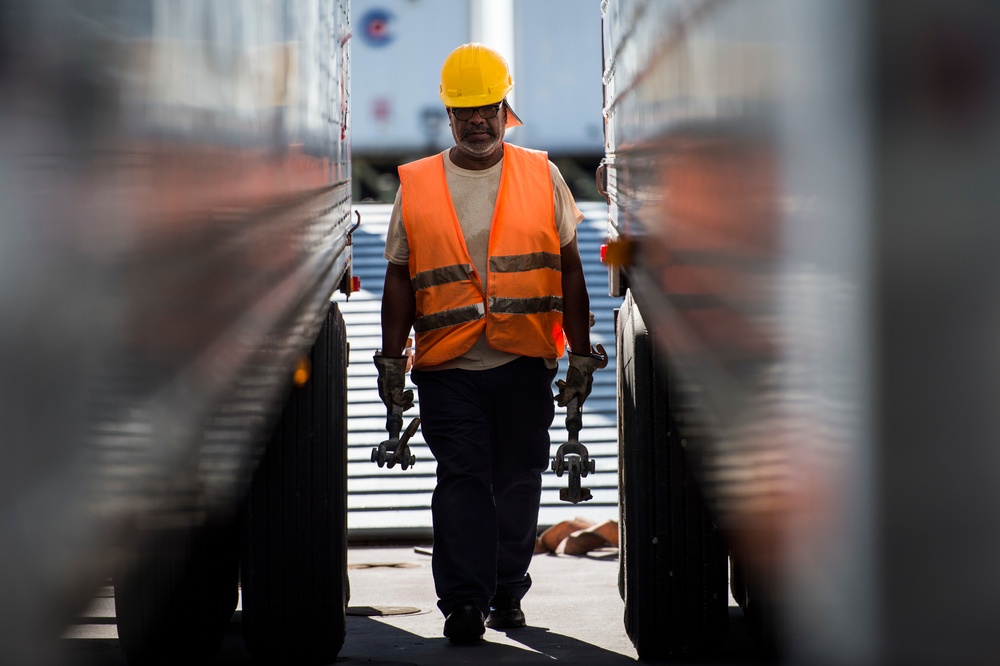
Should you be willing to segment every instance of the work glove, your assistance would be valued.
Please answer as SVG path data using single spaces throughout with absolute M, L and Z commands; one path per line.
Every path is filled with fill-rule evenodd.
M 607 366 L 608 358 L 603 346 L 599 344 L 595 347 L 591 347 L 590 353 L 584 354 L 569 352 L 569 364 L 565 380 L 558 380 L 556 384 L 560 390 L 555 400 L 559 406 L 564 407 L 574 398 L 578 399 L 578 406 L 582 407 L 592 388 L 593 378 L 593 371 Z
M 378 372 L 378 378 L 377 382 L 379 395 L 386 407 L 388 412 L 392 411 L 394 405 L 399 405 L 404 412 L 414 405 L 414 394 L 412 389 L 405 389 L 405 378 L 410 356 L 388 357 L 376 353 L 373 359 Z

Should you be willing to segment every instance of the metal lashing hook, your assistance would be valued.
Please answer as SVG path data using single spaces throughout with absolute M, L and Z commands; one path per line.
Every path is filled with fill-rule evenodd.
M 559 478 L 568 472 L 568 488 L 560 488 L 560 500 L 570 502 L 574 504 L 592 499 L 592 494 L 589 488 L 581 487 L 581 478 L 596 471 L 596 462 L 590 458 L 586 446 L 579 442 L 579 433 L 582 428 L 582 410 L 576 397 L 567 403 L 567 414 L 565 422 L 569 435 L 568 441 L 560 445 L 552 462 L 552 469 Z
M 603 197 L 609 206 L 611 202 L 610 196 L 607 191 L 607 164 L 606 159 L 602 159 L 598 166 L 595 174 L 597 190 Z
M 371 461 L 377 463 L 380 468 L 384 466 L 391 468 L 399 463 L 403 471 L 415 465 L 415 457 L 411 452 L 408 445 L 409 439 L 416 433 L 420 423 L 420 417 L 414 418 L 401 436 L 400 432 L 402 428 L 403 419 L 402 415 L 403 409 L 398 405 L 394 405 L 391 413 L 387 416 L 386 429 L 389 435 L 389 439 L 383 441 L 376 447 L 372 448 Z
M 339 287 L 340 291 L 345 294 L 348 300 L 351 294 L 360 290 L 361 283 L 360 277 L 352 275 L 353 251 L 348 256 L 348 262 Z M 347 231 L 345 239 L 345 245 L 350 248 L 353 244 L 353 233 L 361 226 L 361 215 L 360 211 L 354 210 L 357 217 L 357 222 Z
M 357 222 L 347 231 L 346 238 L 346 245 L 353 245 L 353 233 L 358 229 L 361 224 L 361 214 L 359 210 L 354 210 L 355 214 L 357 218 Z

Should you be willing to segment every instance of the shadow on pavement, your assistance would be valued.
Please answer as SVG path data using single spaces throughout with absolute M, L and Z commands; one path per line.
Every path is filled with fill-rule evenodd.
M 425 637 L 414 634 L 376 619 L 364 617 L 349 617 L 347 639 L 337 664 L 391 665 L 395 666 L 410 665 L 418 666 L 444 664 L 550 664 L 555 661 L 573 664 L 593 664 L 597 665 L 634 664 L 634 659 L 581 641 L 575 638 L 551 632 L 543 627 L 529 627 L 501 632 L 488 629 L 484 641 L 478 644 L 463 646 L 452 645 L 445 637 Z M 517 645 L 493 642 L 490 637 L 496 638 L 504 635 Z
M 117 639 L 91 638 L 65 638 L 60 640 L 59 645 L 61 663 L 76 666 L 128 666 L 121 650 Z
M 550 664 L 554 663 L 608 665 L 637 663 L 632 658 L 541 627 L 533 626 L 501 632 L 487 629 L 486 640 L 473 646 L 455 646 L 442 636 L 427 637 L 412 633 L 375 617 L 347 616 L 347 638 L 335 664 L 375 666 L 424 666 L 458 664 L 485 666 L 496 664 Z M 781 662 L 766 654 L 754 641 L 739 610 L 731 607 L 729 633 L 718 654 L 709 664 L 777 664 Z M 60 640 L 65 664 L 76 666 L 127 666 L 116 638 L 65 638 Z M 243 666 L 254 663 L 243 645 L 241 613 L 237 611 L 226 632 L 220 654 L 214 663 L 218 665 Z M 106 618 L 85 618 L 94 625 L 107 625 Z M 297 666 L 289 661 L 282 666 Z
M 531 627 L 505 632 L 509 640 L 519 645 L 492 642 L 489 636 L 500 637 L 502 633 L 487 629 L 486 641 L 470 646 L 455 646 L 443 637 L 426 637 L 414 634 L 374 618 L 350 615 L 347 619 L 347 638 L 335 664 L 375 666 L 424 666 L 456 664 L 550 664 L 554 661 L 573 664 L 609 665 L 634 663 L 633 659 L 539 627 Z M 65 638 L 60 641 L 65 663 L 75 666 L 127 666 L 116 639 Z M 238 610 L 227 630 L 220 653 L 214 663 L 218 665 L 248 665 L 253 663 L 243 644 L 241 616 Z M 285 666 L 296 666 L 289 661 Z

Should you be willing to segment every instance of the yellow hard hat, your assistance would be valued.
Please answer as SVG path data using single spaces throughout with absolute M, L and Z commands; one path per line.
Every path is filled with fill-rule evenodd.
M 440 96 L 446 107 L 476 107 L 495 104 L 503 100 L 513 87 L 514 83 L 507 64 L 503 57 L 496 51 L 482 44 L 476 43 L 467 43 L 453 50 L 444 62 L 441 73 Z

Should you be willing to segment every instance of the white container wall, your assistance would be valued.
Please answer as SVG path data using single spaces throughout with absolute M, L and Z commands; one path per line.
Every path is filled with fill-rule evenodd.
M 450 145 L 452 141 L 445 111 L 439 97 L 440 68 L 448 54 L 457 46 L 470 40 L 470 6 L 465 0 L 353 0 L 354 25 L 352 111 L 355 121 L 352 137 L 354 155 L 430 153 Z
M 575 0 L 516 0 L 514 4 L 515 70 L 516 112 L 526 125 L 510 133 L 509 140 L 513 143 L 559 155 L 601 153 L 603 145 L 602 90 L 600 78 L 595 72 L 601 72 L 601 25 L 594 19 L 598 3 Z

